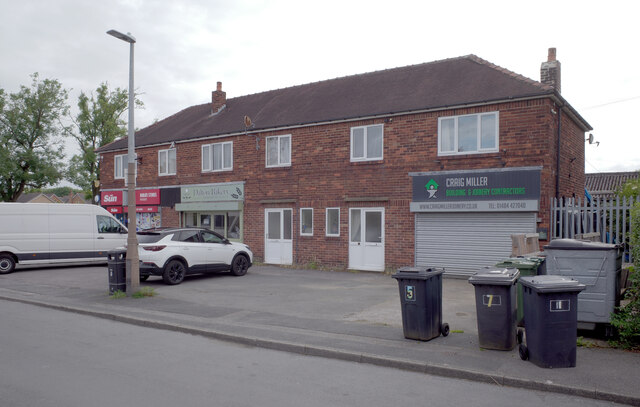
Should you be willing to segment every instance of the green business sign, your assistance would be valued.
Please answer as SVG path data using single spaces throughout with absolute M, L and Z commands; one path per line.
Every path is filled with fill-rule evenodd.
M 231 183 L 229 184 L 214 184 L 198 186 L 189 186 L 181 187 L 181 203 L 207 202 L 244 201 L 244 183 Z

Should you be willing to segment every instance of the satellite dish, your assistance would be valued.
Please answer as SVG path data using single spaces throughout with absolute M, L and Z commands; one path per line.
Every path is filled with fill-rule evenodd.
M 100 195 L 96 195 L 94 198 L 94 199 L 97 204 L 100 200 Z
M 589 144 L 593 144 L 594 142 L 594 137 L 592 133 L 590 133 L 588 139 L 587 137 L 587 142 L 588 140 Z
M 244 124 L 246 128 L 248 128 L 252 126 L 252 121 L 250 117 L 246 115 L 244 117 Z

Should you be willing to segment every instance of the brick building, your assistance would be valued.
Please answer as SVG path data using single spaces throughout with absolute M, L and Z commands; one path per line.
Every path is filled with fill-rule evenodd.
M 523 77 L 473 55 L 334 79 L 228 99 L 219 81 L 210 103 L 189 107 L 136 133 L 138 226 L 204 225 L 232 239 L 247 242 L 258 258 L 268 263 L 283 264 L 314 262 L 355 269 L 381 271 L 403 265 L 445 266 L 450 273 L 468 273 L 510 254 L 512 233 L 540 232 L 543 244 L 549 230 L 549 199 L 558 196 L 576 196 L 584 194 L 584 133 L 592 128 L 560 94 L 560 64 L 555 58 L 555 49 L 550 49 L 548 60 L 541 65 L 541 82 Z M 126 195 L 125 178 L 127 139 L 122 139 L 100 148 L 102 204 L 119 217 L 125 216 Z

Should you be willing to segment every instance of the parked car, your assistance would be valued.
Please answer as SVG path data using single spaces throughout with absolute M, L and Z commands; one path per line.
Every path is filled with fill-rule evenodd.
M 248 246 L 242 243 L 232 242 L 215 232 L 204 228 L 183 227 L 185 228 L 166 228 L 146 230 L 137 232 L 139 245 L 140 273 L 141 280 L 145 280 L 152 275 L 162 276 L 165 283 L 171 285 L 180 284 L 186 275 L 220 271 L 229 271 L 236 276 L 245 275 L 253 260 L 253 254 Z

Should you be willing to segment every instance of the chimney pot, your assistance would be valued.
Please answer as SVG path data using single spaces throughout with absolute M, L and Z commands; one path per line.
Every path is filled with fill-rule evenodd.
M 222 82 L 217 82 L 217 91 L 222 91 Z M 554 50 L 554 60 L 555 58 L 555 48 Z
M 556 48 L 549 48 L 548 51 L 548 62 L 555 61 L 556 61 Z

